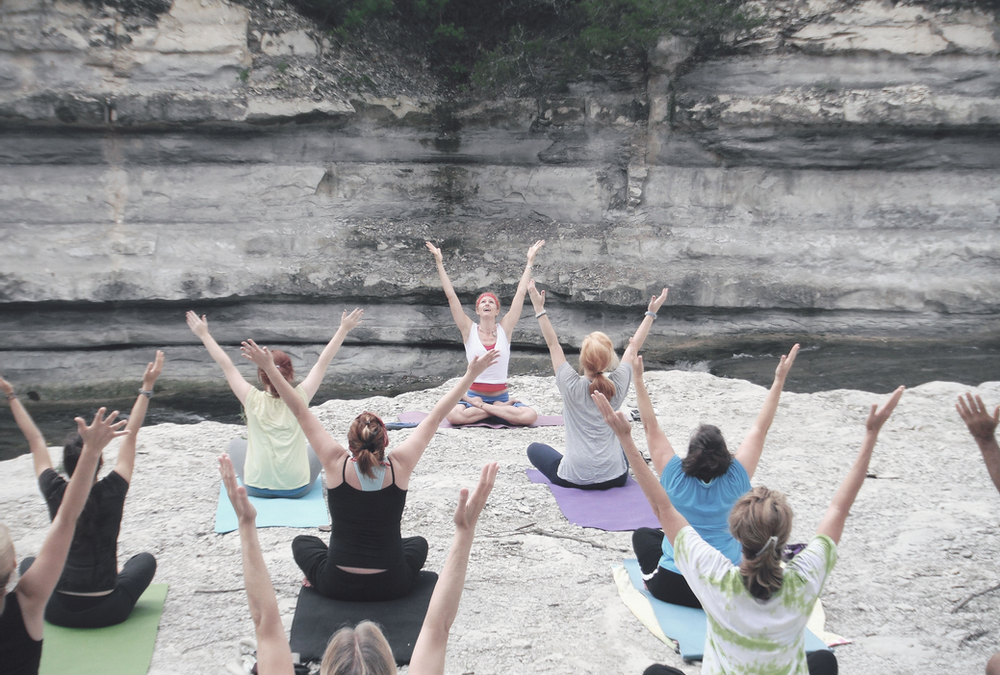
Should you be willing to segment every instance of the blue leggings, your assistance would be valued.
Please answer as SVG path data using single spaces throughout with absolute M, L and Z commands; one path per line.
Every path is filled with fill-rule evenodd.
M 577 484 L 564 480 L 558 476 L 558 467 L 564 456 L 549 445 L 535 442 L 529 445 L 527 449 L 527 455 L 530 462 L 553 484 L 561 487 L 576 488 L 586 490 L 603 490 L 624 486 L 628 478 L 628 469 L 620 476 L 606 481 L 590 484 Z

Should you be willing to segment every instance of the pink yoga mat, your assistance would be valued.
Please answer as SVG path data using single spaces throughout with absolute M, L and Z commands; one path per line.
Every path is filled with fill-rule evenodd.
M 589 527 L 609 531 L 631 531 L 641 527 L 659 528 L 660 526 L 640 487 L 630 476 L 624 487 L 605 490 L 584 490 L 553 485 L 542 473 L 535 469 L 528 469 L 527 474 L 532 483 L 546 484 L 552 492 L 562 513 L 571 523 L 583 527 Z
M 505 429 L 522 428 L 516 425 L 512 425 L 502 422 L 493 422 L 483 421 L 456 427 L 445 419 L 439 426 L 439 428 L 484 427 L 495 429 Z M 529 427 L 554 426 L 563 426 L 563 416 L 549 416 L 539 415 L 535 423 Z M 428 413 L 417 411 L 410 411 L 399 414 L 398 418 L 400 423 L 418 423 L 427 417 Z

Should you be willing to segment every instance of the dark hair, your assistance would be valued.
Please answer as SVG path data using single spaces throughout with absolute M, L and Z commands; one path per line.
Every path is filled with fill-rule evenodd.
M 716 426 L 703 424 L 694 433 L 691 438 L 687 454 L 682 461 L 682 468 L 685 473 L 706 482 L 726 473 L 733 459 L 728 449 L 720 429 Z
M 781 553 L 791 533 L 793 514 L 782 492 L 762 487 L 756 487 L 744 495 L 735 503 L 728 520 L 730 531 L 741 544 L 743 557 L 739 568 L 745 587 L 752 596 L 760 600 L 767 600 L 783 586 L 783 574 L 781 563 Z
M 83 446 L 83 439 L 77 431 L 73 431 L 65 439 L 63 451 L 63 464 L 66 472 L 71 478 L 75 470 L 81 454 Z M 100 456 L 96 471 L 100 470 L 103 464 L 103 456 Z
M 366 411 L 357 416 L 352 423 L 348 433 L 348 442 L 349 448 L 361 472 L 370 478 L 375 478 L 374 467 L 383 461 L 388 440 L 387 431 L 383 422 L 377 415 Z
M 294 368 L 290 358 L 284 351 L 277 349 L 271 349 L 271 354 L 276 367 L 286 380 L 290 383 L 294 381 Z M 264 386 L 266 391 L 270 390 L 271 395 L 277 398 L 279 397 L 266 373 L 262 368 L 258 368 L 258 378 Z

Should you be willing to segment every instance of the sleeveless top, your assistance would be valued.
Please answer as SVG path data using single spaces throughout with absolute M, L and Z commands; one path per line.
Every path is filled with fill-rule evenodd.
M 30 636 L 25 627 L 16 591 L 7 594 L 3 613 L 0 617 L 0 665 L 5 675 L 37 675 L 39 668 L 42 650 L 42 640 L 35 641 Z
M 396 485 L 393 464 L 389 462 L 393 482 L 388 486 L 379 490 L 367 492 L 356 489 L 346 482 L 347 457 L 343 466 L 343 483 L 327 492 L 331 517 L 330 562 L 335 565 L 374 569 L 389 569 L 404 562 L 400 525 L 407 493 Z
M 304 432 L 290 409 L 283 401 L 253 387 L 249 391 L 244 402 L 247 424 L 247 447 L 243 478 L 246 485 L 257 488 L 273 490 L 294 490 L 309 484 L 310 472 Z M 308 405 L 308 398 L 302 386 L 297 385 L 294 392 Z
M 506 384 L 510 357 L 510 343 L 501 325 L 496 323 L 497 333 L 496 342 L 494 349 L 500 352 L 500 357 L 477 378 L 476 383 L 495 384 Z M 487 350 L 480 340 L 478 331 L 479 325 L 474 323 L 468 339 L 465 344 L 466 357 L 470 363 L 474 357 L 485 355 Z

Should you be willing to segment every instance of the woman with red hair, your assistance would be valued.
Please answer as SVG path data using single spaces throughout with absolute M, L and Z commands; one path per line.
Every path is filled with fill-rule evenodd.
M 509 397 L 507 382 L 512 333 L 520 317 L 535 255 L 546 241 L 538 240 L 528 249 L 526 265 L 508 312 L 499 320 L 501 307 L 497 296 L 490 292 L 483 293 L 476 299 L 475 311 L 479 319 L 478 324 L 467 316 L 444 268 L 442 251 L 429 241 L 425 244 L 435 258 L 437 269 L 454 320 L 461 333 L 468 361 L 491 350 L 496 350 L 500 355 L 494 365 L 481 375 L 448 415 L 447 420 L 454 425 L 470 424 L 494 417 L 514 426 L 529 426 L 537 420 L 537 413 L 531 408 Z
M 243 377 L 228 356 L 209 333 L 206 316 L 189 311 L 186 316 L 188 324 L 194 334 L 200 338 L 214 360 L 222 369 L 230 387 L 244 408 L 247 425 L 247 439 L 234 438 L 228 450 L 238 476 L 243 482 L 249 496 L 269 498 L 298 498 L 307 494 L 315 483 L 321 466 L 295 417 L 280 397 L 267 373 L 258 367 L 258 378 L 265 390 L 259 390 Z M 356 309 L 350 313 L 343 311 L 340 326 L 305 379 L 293 389 L 307 406 L 318 389 L 332 360 L 339 350 L 348 332 L 359 324 L 364 310 Z M 279 374 L 289 383 L 294 383 L 294 369 L 290 357 L 281 350 L 272 350 Z

